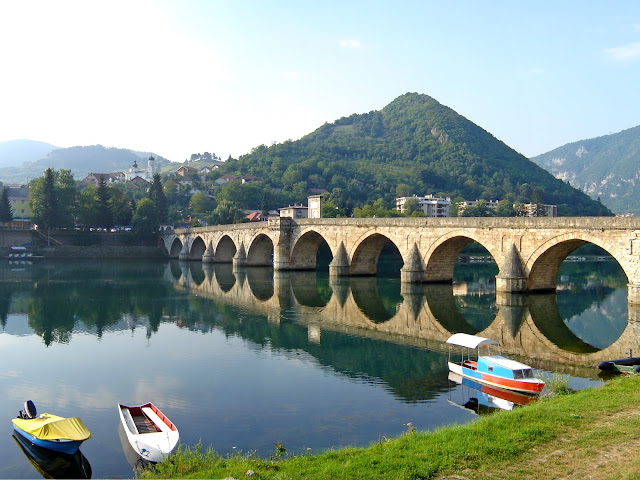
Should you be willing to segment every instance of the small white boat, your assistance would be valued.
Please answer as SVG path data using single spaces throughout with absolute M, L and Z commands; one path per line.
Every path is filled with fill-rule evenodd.
M 118 404 L 120 419 L 129 443 L 135 452 L 147 461 L 156 463 L 163 462 L 176 447 L 179 439 L 179 433 L 177 427 L 152 403 L 148 403 L 138 406 L 127 406 Z

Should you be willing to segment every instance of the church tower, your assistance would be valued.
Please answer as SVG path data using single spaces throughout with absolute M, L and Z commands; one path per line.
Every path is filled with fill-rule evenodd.
M 155 172 L 155 160 L 154 158 L 151 154 L 148 160 L 148 165 L 147 172 L 148 180 L 151 181 L 153 180 L 153 176 Z

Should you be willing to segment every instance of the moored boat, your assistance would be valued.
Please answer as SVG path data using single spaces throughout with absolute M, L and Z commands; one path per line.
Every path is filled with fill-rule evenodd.
M 600 370 L 609 372 L 626 373 L 640 373 L 640 357 L 627 357 L 627 358 L 603 361 L 597 366 Z
M 485 384 L 504 389 L 533 394 L 538 394 L 544 389 L 544 381 L 534 377 L 532 367 L 502 356 L 499 345 L 496 341 L 482 337 L 459 333 L 450 337 L 446 342 L 450 345 L 448 365 L 450 371 L 459 375 Z M 451 346 L 463 347 L 460 362 L 452 361 Z
M 157 463 L 164 461 L 177 445 L 179 438 L 179 433 L 177 427 L 152 403 L 147 403 L 139 406 L 127 406 L 118 404 L 119 415 L 125 434 L 130 445 L 141 458 L 147 461 Z
M 74 454 L 82 443 L 91 437 L 91 433 L 78 417 L 66 418 L 47 413 L 37 416 L 36 407 L 30 400 L 25 403 L 25 408 L 17 418 L 12 419 L 16 431 L 29 442 L 40 447 L 62 453 Z

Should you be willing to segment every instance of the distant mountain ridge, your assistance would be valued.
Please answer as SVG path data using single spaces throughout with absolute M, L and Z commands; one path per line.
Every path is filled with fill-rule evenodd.
M 146 159 L 152 154 L 156 160 L 156 165 L 160 168 L 170 163 L 167 159 L 150 152 L 137 152 L 127 149 L 113 148 L 96 145 L 94 146 L 80 146 L 50 150 L 46 156 L 33 161 L 27 161 L 15 166 L 0 168 L 0 180 L 4 183 L 26 183 L 28 179 L 32 179 L 41 176 L 46 168 L 63 169 L 71 170 L 76 180 L 82 180 L 90 173 L 109 173 L 119 171 L 125 172 L 131 167 L 134 161 L 139 162 Z M 4 158 L 0 152 L 0 165 L 5 164 Z M 147 167 L 145 162 L 141 167 Z
M 300 139 L 270 146 L 260 146 L 235 161 L 228 161 L 218 170 L 223 173 L 261 177 L 274 187 L 298 194 L 297 202 L 309 188 L 324 188 L 333 193 L 337 189 L 354 204 L 372 203 L 381 197 L 387 205 L 395 205 L 398 184 L 409 194 L 423 195 L 429 193 L 467 199 L 500 200 L 511 194 L 517 201 L 530 202 L 537 189 L 543 202 L 558 205 L 559 215 L 595 215 L 611 213 L 599 203 L 545 171 L 477 125 L 427 95 L 407 92 L 380 110 L 341 118 L 330 124 L 326 124 Z
M 43 142 L 24 139 L 18 140 L 0 141 L 0 167 L 19 166 L 26 162 L 31 162 L 36 161 L 45 157 L 52 151 L 59 147 Z
M 640 125 L 617 133 L 570 143 L 538 156 L 530 160 L 544 168 L 558 178 L 568 182 L 573 186 L 582 190 L 594 198 L 600 197 L 601 201 L 615 212 L 640 214 Z

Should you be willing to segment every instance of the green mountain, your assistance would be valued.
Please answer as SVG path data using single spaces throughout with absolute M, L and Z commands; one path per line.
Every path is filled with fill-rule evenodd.
M 134 161 L 139 162 L 143 160 L 142 168 L 146 168 L 146 159 L 152 154 L 148 152 L 136 152 L 127 149 L 107 148 L 100 145 L 93 146 L 79 146 L 52 150 L 44 158 L 9 167 L 0 168 L 0 180 L 4 183 L 26 183 L 28 179 L 32 179 L 41 176 L 46 168 L 67 169 L 71 170 L 76 180 L 83 180 L 90 172 L 101 173 L 109 173 L 119 171 L 125 172 L 131 167 Z M 162 167 L 171 162 L 154 154 L 158 167 Z
M 20 139 L 22 140 L 0 141 L 0 167 L 5 167 L 21 165 L 25 162 L 30 162 L 38 160 L 45 157 L 57 147 L 47 143 L 32 140 Z
M 219 172 L 257 176 L 285 192 L 299 192 L 297 201 L 301 201 L 309 188 L 323 188 L 334 194 L 337 188 L 354 206 L 370 203 L 381 197 L 388 207 L 395 206 L 395 198 L 400 190 L 419 195 L 435 194 L 472 200 L 477 199 L 493 200 L 505 198 L 510 193 L 516 201 L 530 202 L 536 191 L 544 203 L 558 205 L 558 215 L 589 215 L 610 214 L 608 210 L 585 194 L 556 178 L 473 123 L 427 95 L 408 93 L 399 97 L 380 111 L 352 115 L 322 126 L 312 133 L 296 141 L 289 141 L 267 147 L 262 145 L 236 160 L 227 160 Z
M 616 213 L 631 213 L 640 214 L 640 125 L 617 133 L 571 143 L 530 159 L 557 177 L 584 191 L 594 198 L 600 198 L 603 203 Z

